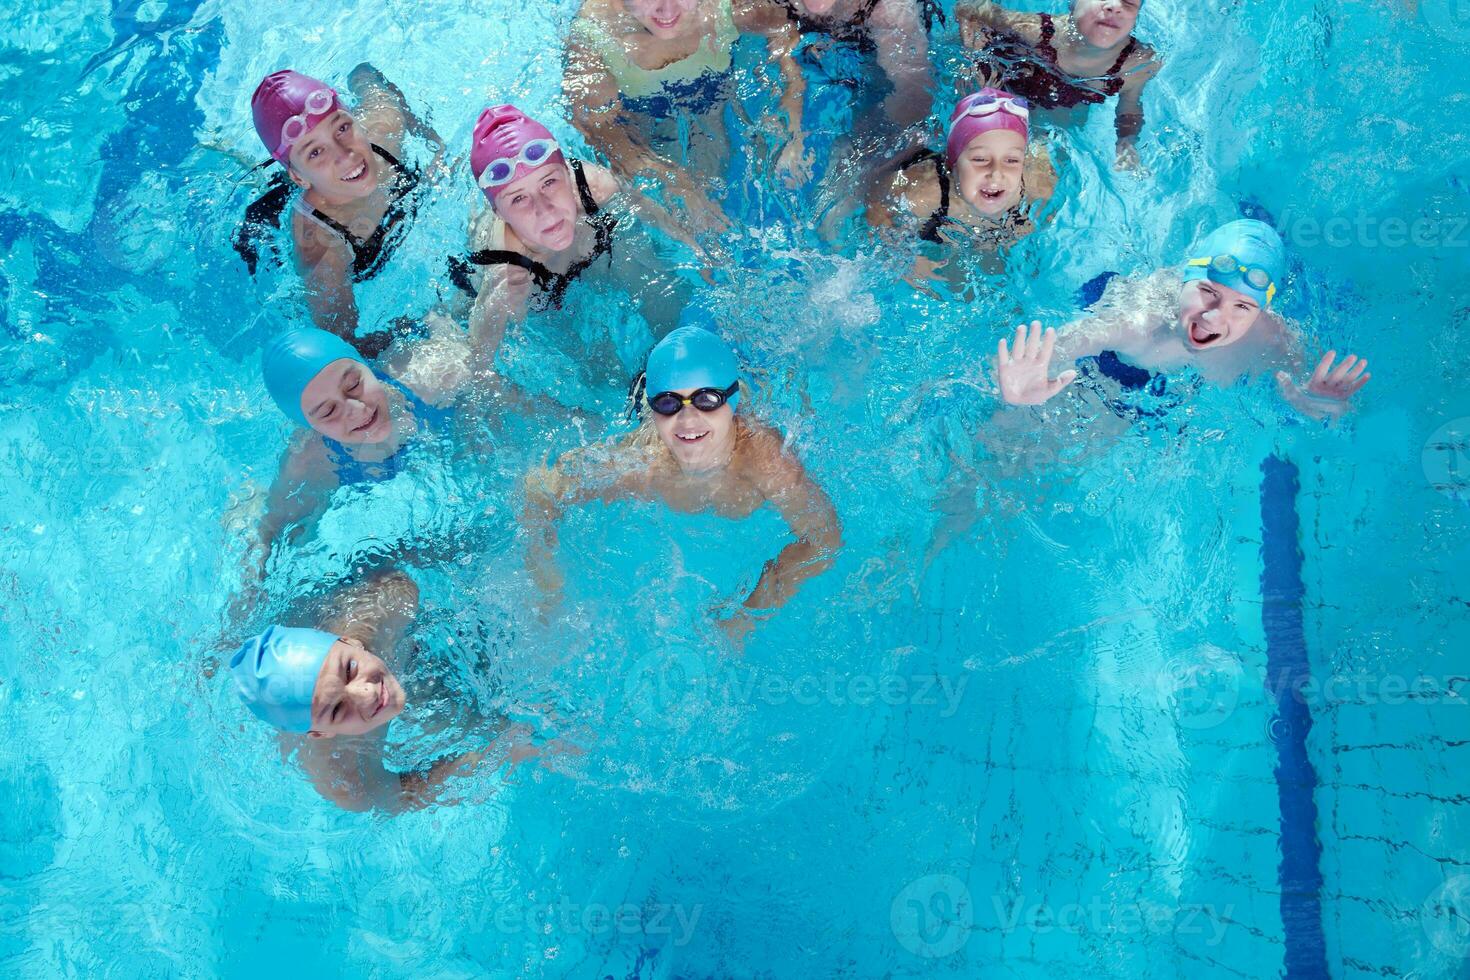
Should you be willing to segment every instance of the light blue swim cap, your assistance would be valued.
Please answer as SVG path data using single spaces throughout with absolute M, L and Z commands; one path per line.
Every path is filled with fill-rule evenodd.
M 1265 309 L 1281 289 L 1287 266 L 1286 248 L 1281 236 L 1269 225 L 1256 219 L 1240 219 L 1226 224 L 1205 236 L 1191 250 L 1183 275 L 1184 282 L 1208 279 L 1241 292 L 1253 298 Z M 1241 271 L 1241 265 L 1247 270 L 1261 269 L 1269 279 L 1268 283 L 1252 282 L 1251 273 Z M 1214 259 L 1230 255 L 1236 260 L 1234 269 L 1216 267 Z
M 664 337 L 649 354 L 646 367 L 645 392 L 648 397 L 668 391 L 709 387 L 724 390 L 739 380 L 740 376 L 737 360 L 730 346 L 714 332 L 697 326 L 681 326 Z M 736 408 L 739 398 L 738 391 L 726 401 L 732 410 Z
M 262 374 L 267 390 L 282 412 L 303 427 L 311 427 L 301 408 L 301 398 L 305 388 L 325 367 L 339 359 L 350 359 L 366 366 L 367 362 L 348 342 L 322 329 L 302 327 L 289 330 L 277 336 L 266 345 L 262 358 Z
M 256 716 L 277 728 L 288 732 L 305 733 L 311 729 L 311 705 L 318 674 L 337 636 L 320 630 L 274 625 L 244 643 L 231 658 L 229 665 L 234 677 L 237 693 Z

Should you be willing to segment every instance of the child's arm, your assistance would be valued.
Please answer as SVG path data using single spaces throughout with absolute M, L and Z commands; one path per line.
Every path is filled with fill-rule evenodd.
M 811 178 L 812 157 L 805 147 L 805 133 L 803 121 L 806 84 L 804 74 L 792 54 L 801 38 L 798 31 L 782 8 L 766 0 L 742 0 L 734 6 L 734 17 L 737 28 L 743 33 L 758 33 L 766 39 L 769 61 L 777 64 L 783 85 L 780 107 L 788 122 L 789 138 L 778 159 L 777 168 L 789 186 L 798 186 Z
M 471 370 L 477 372 L 489 371 L 493 367 L 494 359 L 504 339 L 508 323 L 523 318 L 529 306 L 532 284 L 528 273 L 518 267 L 500 266 L 487 270 L 470 315 L 469 324 L 469 340 L 471 347 Z
M 970 49 L 983 48 L 997 32 L 1019 33 L 1018 28 L 1022 26 L 1027 18 L 1035 15 L 1019 14 L 1006 9 L 991 0 L 960 0 L 954 8 L 963 46 Z
M 396 155 L 401 151 L 403 135 L 413 133 L 422 137 L 435 149 L 436 164 L 444 150 L 444 142 L 434 130 L 413 112 L 401 90 L 369 63 L 361 63 L 349 74 L 348 87 L 358 102 L 361 114 L 374 134 L 380 138 L 388 150 Z
M 785 604 L 805 581 L 828 570 L 843 546 L 841 524 L 831 501 L 820 487 L 812 481 L 797 458 L 783 448 L 781 436 L 774 430 L 762 426 L 750 433 L 751 475 L 765 498 L 777 507 L 796 539 L 783 547 L 776 557 L 765 565 L 754 589 L 744 601 L 738 613 L 723 625 L 736 641 L 755 625 L 750 613 L 756 610 L 773 610 Z
M 1144 113 L 1141 98 L 1143 89 L 1162 67 L 1162 62 L 1151 49 L 1144 48 L 1146 61 L 1124 76 L 1124 85 L 1119 95 L 1116 118 L 1117 143 L 1116 148 L 1116 165 L 1119 169 L 1132 170 L 1139 166 L 1139 159 L 1136 143 L 1144 124 Z
M 894 89 L 884 102 L 887 117 L 896 126 L 902 129 L 925 120 L 932 110 L 933 67 L 929 56 L 928 35 L 920 21 L 918 4 L 912 0 L 880 0 L 867 23 L 876 49 L 876 60 Z
M 1368 361 L 1350 354 L 1334 368 L 1336 351 L 1329 350 L 1318 363 L 1305 388 L 1298 385 L 1287 370 L 1280 370 L 1275 374 L 1282 397 L 1297 410 L 1312 418 L 1337 420 L 1351 408 L 1351 400 L 1372 378 L 1367 372 Z
M 566 511 L 596 499 L 609 499 L 624 493 L 620 474 L 625 463 L 618 458 L 624 450 L 620 445 L 604 447 L 586 447 L 568 452 L 551 468 L 541 467 L 530 472 L 525 479 L 521 524 L 527 535 L 527 564 L 529 573 L 544 597 L 542 611 L 550 610 L 560 603 L 565 578 L 556 558 L 558 543 L 558 525 Z
M 1038 142 L 1028 158 L 1026 172 L 1026 190 L 1027 196 L 1041 203 L 1049 201 L 1054 194 L 1057 181 L 1057 175 L 1048 150 L 1044 144 Z
M 621 117 L 621 93 L 602 55 L 578 39 L 578 34 L 599 31 L 597 26 L 582 27 L 575 21 L 568 49 L 564 92 L 572 108 L 572 123 L 591 146 L 599 150 L 618 174 L 633 184 L 639 175 L 646 175 L 666 185 L 692 215 L 698 213 L 701 223 L 720 230 L 728 228 L 730 222 L 703 191 L 689 179 L 683 168 L 660 155 L 637 139 L 634 126 L 625 125 Z
M 231 618 L 238 623 L 243 619 L 258 596 L 275 543 L 285 528 L 307 520 L 324 510 L 337 481 L 326 474 L 326 462 L 320 439 L 307 436 L 295 438 L 283 458 L 279 471 L 268 492 L 264 514 L 257 527 L 255 539 L 247 547 L 242 578 L 245 592 L 232 603 Z
M 1018 327 L 1010 345 L 1003 336 L 997 344 L 996 372 L 1003 400 L 1009 405 L 1041 405 L 1059 393 L 1076 379 L 1078 372 L 1069 368 L 1054 378 L 1050 377 L 1053 354 L 1065 364 L 1112 349 L 1125 348 L 1136 333 L 1123 313 L 1105 312 L 1100 315 L 1081 319 L 1065 326 L 1060 334 L 1053 328 L 1043 330 L 1039 321 L 1032 321 L 1029 329 L 1023 324 Z

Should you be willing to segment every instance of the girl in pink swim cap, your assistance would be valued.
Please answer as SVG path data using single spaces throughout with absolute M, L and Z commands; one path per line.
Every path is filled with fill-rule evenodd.
M 350 74 L 347 85 L 358 105 L 349 113 L 335 89 L 319 80 L 288 69 L 270 74 L 257 87 L 250 101 L 255 129 L 268 154 L 285 168 L 285 177 L 301 191 L 290 210 L 290 226 L 296 264 L 306 282 L 308 302 L 316 325 L 353 343 L 365 356 L 377 356 L 391 338 L 385 330 L 358 338 L 359 318 L 352 284 L 374 277 L 384 266 L 410 225 L 422 174 L 399 163 L 406 134 L 419 133 L 442 153 L 440 138 L 410 111 L 401 92 L 371 66 L 363 63 Z M 237 246 L 253 268 L 252 255 L 243 246 L 264 225 L 281 226 L 280 217 L 290 196 L 290 185 L 282 181 L 251 208 Z
M 646 235 L 628 235 L 633 211 L 698 251 L 699 247 L 657 203 L 619 181 L 606 167 L 568 156 L 550 130 L 512 105 L 494 105 L 483 110 L 476 123 L 470 157 L 471 171 L 488 204 L 471 228 L 471 255 L 451 261 L 451 279 L 467 293 L 478 296 L 475 312 L 480 319 L 500 318 L 501 326 L 532 311 L 560 310 L 571 286 L 585 274 L 613 279 L 635 297 L 662 300 L 669 309 L 644 311 L 650 323 L 674 320 L 686 289 L 665 281 L 666 263 L 653 252 Z
M 952 112 L 943 154 L 926 148 L 906 158 L 869 204 L 868 221 L 875 227 L 907 226 L 920 240 L 942 244 L 966 242 L 986 251 L 1003 250 L 1035 230 L 1031 212 L 1052 196 L 1056 178 L 1045 146 L 1031 139 L 1030 108 L 1025 99 L 989 87 L 959 100 Z

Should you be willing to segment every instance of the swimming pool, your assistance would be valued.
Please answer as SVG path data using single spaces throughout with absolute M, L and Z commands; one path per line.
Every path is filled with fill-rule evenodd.
M 472 779 L 462 802 L 386 820 L 325 805 L 203 665 L 221 641 L 244 526 L 276 468 L 285 427 L 258 384 L 258 346 L 293 304 L 288 277 L 249 279 L 228 241 L 251 190 L 220 146 L 254 150 L 244 101 L 258 77 L 289 62 L 332 78 L 362 60 L 384 67 L 456 148 L 486 100 L 561 107 L 558 43 L 575 5 L 537 6 L 508 26 L 475 4 L 366 4 L 80 3 L 6 13 L 0 114 L 15 134 L 0 187 L 0 443 L 5 452 L 0 568 L 0 973 L 22 976 L 216 976 L 358 972 L 378 976 L 1466 976 L 1470 957 L 1469 681 L 1470 401 L 1461 387 L 1470 285 L 1469 12 L 1455 0 L 1261 4 L 1148 0 L 1141 28 L 1170 61 L 1150 90 L 1144 178 L 1119 178 L 1097 164 L 1110 113 L 1072 134 L 1054 221 L 962 301 L 914 295 L 880 257 L 837 255 L 777 222 L 748 236 L 770 255 L 713 293 L 758 371 L 752 407 L 789 431 L 844 519 L 845 553 L 731 659 L 706 610 L 757 574 L 781 523 L 767 512 L 741 524 L 636 505 L 580 511 L 562 535 L 578 556 L 564 622 L 536 623 L 513 520 L 518 473 L 579 440 L 576 425 L 510 426 L 484 451 L 340 500 L 272 573 L 272 595 L 290 596 L 411 541 L 462 541 L 465 554 L 419 576 L 426 608 L 414 635 L 447 684 L 429 703 L 456 723 L 435 735 L 408 719 L 405 750 L 473 736 L 480 718 L 507 711 L 585 749 L 553 770 L 529 766 Z M 1375 380 L 1360 411 L 1336 430 L 1294 421 L 1262 385 L 1202 391 L 1155 422 L 1123 428 L 1077 404 L 1074 433 L 983 456 L 968 435 L 990 412 L 973 397 L 999 329 L 1024 312 L 1061 322 L 1077 287 L 1105 269 L 1133 273 L 1178 253 L 1201 224 L 1234 216 L 1245 201 L 1274 214 L 1298 261 L 1287 307 L 1319 342 L 1371 356 Z M 421 214 L 392 274 L 361 294 L 365 317 L 386 319 L 433 303 L 474 189 L 462 172 Z M 928 560 L 950 458 L 982 468 L 978 523 Z

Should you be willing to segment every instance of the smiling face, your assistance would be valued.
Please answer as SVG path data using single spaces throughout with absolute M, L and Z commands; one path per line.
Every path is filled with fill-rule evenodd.
M 392 432 L 392 422 L 386 389 L 363 363 L 342 357 L 323 368 L 304 389 L 301 398 L 302 411 L 312 428 L 324 436 L 345 444 L 370 444 L 385 441 Z
M 1209 280 L 1198 280 L 1185 283 L 1180 293 L 1178 322 L 1190 347 L 1196 350 L 1225 347 L 1244 338 L 1261 314 L 1261 306 L 1248 295 Z
M 1016 206 L 1021 200 L 1026 148 L 1026 142 L 1020 134 L 1010 130 L 991 130 L 976 137 L 968 143 L 955 162 L 954 181 L 963 199 L 980 212 L 990 215 L 1000 214 Z
M 1140 0 L 1075 0 L 1072 12 L 1073 22 L 1079 34 L 1093 47 L 1108 49 L 1123 43 L 1133 32 L 1139 14 Z
M 382 660 L 354 639 L 339 639 L 331 648 L 318 674 L 312 698 L 310 736 L 319 738 L 365 734 L 386 724 L 403 711 L 406 696 L 401 685 Z
M 652 415 L 661 440 L 673 455 L 682 470 L 687 473 L 701 473 L 720 469 L 728 464 L 734 449 L 735 431 L 734 412 L 727 402 L 712 412 L 704 412 L 687 403 L 675 416 Z M 696 389 L 675 389 L 683 397 L 690 397 Z
M 498 191 L 495 201 L 495 212 L 508 224 L 522 242 L 535 249 L 557 252 L 570 248 L 575 237 L 578 218 L 578 203 L 566 164 L 558 160 L 536 169 L 524 177 L 511 182 Z
M 299 183 L 332 199 L 347 200 L 365 198 L 377 188 L 377 177 L 368 140 L 349 113 L 340 109 L 319 123 L 290 148 L 289 168 Z
M 697 19 L 694 15 L 698 5 L 698 0 L 622 0 L 624 8 L 650 33 L 661 40 L 673 40 L 689 33 L 697 27 Z

